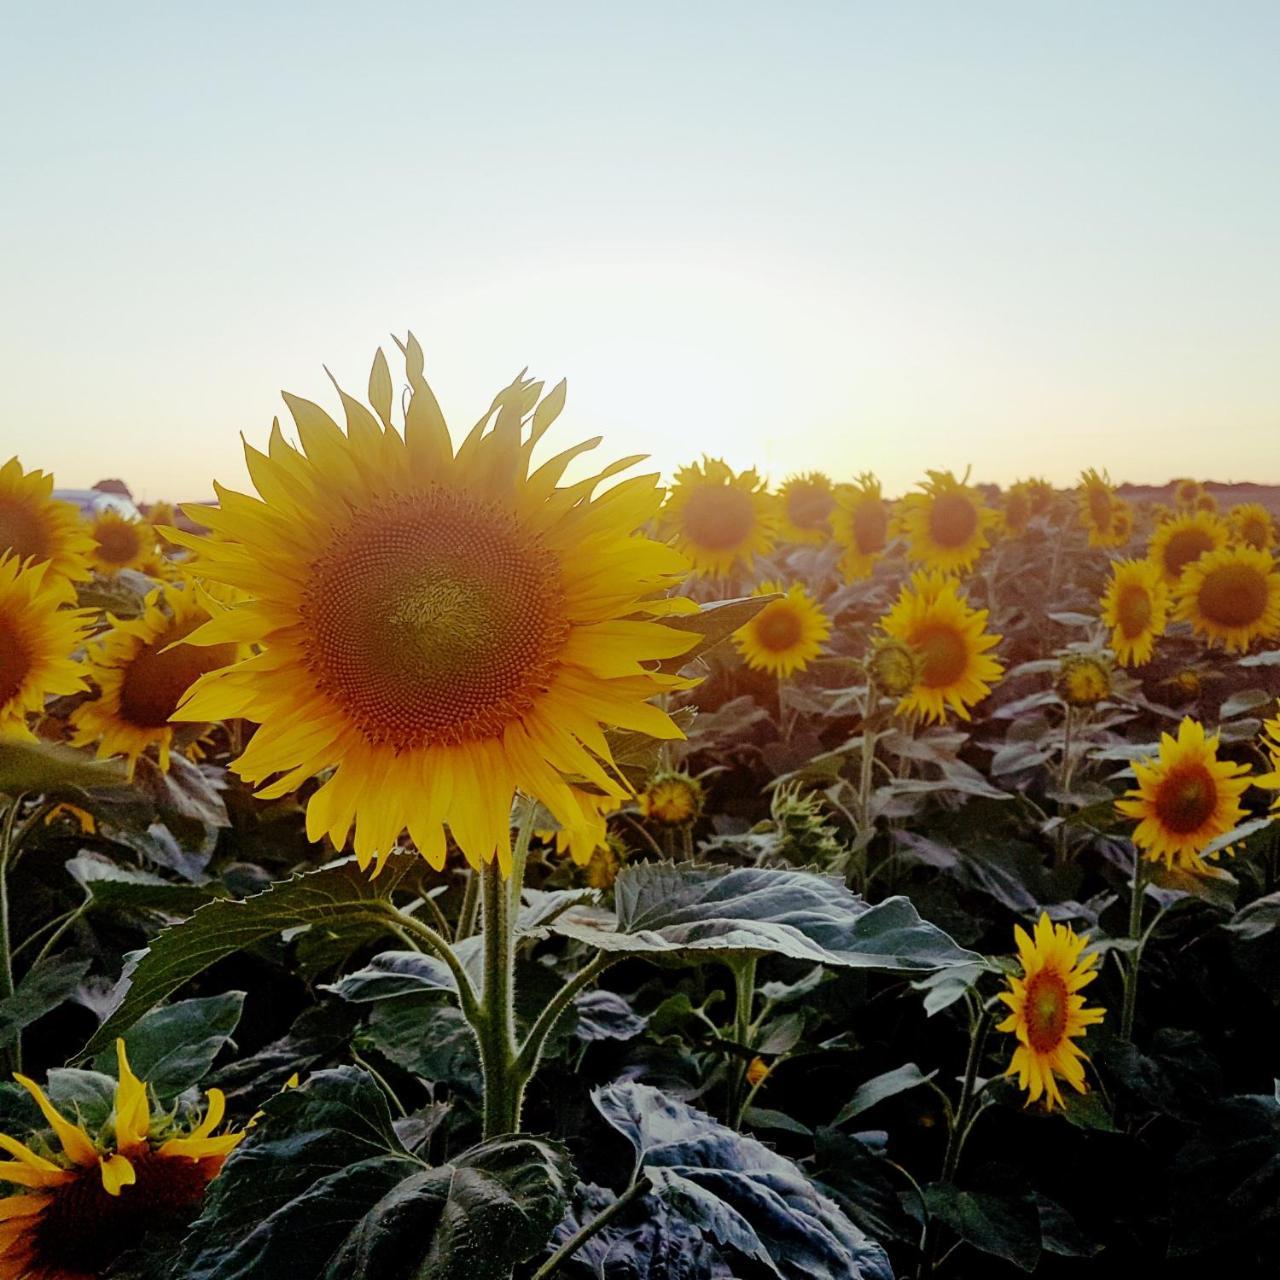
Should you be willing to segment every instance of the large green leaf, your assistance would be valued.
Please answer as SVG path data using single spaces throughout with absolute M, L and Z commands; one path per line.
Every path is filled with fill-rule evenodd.
M 65 956 L 44 957 L 35 963 L 19 981 L 13 994 L 0 1000 L 0 1046 L 12 1042 L 23 1029 L 61 1004 L 77 991 L 91 963 L 90 959 Z
M 1040 1257 L 1042 1244 L 1039 1209 L 1032 1189 L 1009 1170 L 999 1173 L 993 1170 L 976 1185 L 962 1189 L 951 1184 L 937 1183 L 924 1189 L 925 1202 L 931 1215 L 951 1228 L 968 1244 L 982 1252 L 1005 1259 L 1024 1271 L 1034 1271 Z
M 125 767 L 118 761 L 97 761 L 89 753 L 53 743 L 0 740 L 0 794 L 38 793 L 48 795 L 76 795 L 86 790 L 128 787 Z
M 673 614 L 660 619 L 663 624 L 678 630 L 693 632 L 699 637 L 691 648 L 676 657 L 666 659 L 658 664 L 659 669 L 669 672 L 678 671 L 730 639 L 733 634 L 747 623 L 769 603 L 780 597 L 778 593 L 750 596 L 702 604 L 696 613 Z

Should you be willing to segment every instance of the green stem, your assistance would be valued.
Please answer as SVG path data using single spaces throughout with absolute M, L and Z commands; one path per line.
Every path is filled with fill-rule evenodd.
M 532 1280 L 546 1280 L 585 1243 L 637 1199 L 648 1192 L 650 1183 L 647 1176 L 641 1173 L 636 1181 L 613 1203 L 603 1210 L 592 1221 L 581 1228 L 552 1255 L 534 1274 Z
M 527 1083 L 536 1070 L 547 1039 L 576 996 L 618 959 L 599 951 L 587 965 L 568 980 L 548 1003 L 531 1028 L 517 1056 L 515 1067 L 516 1073 L 522 1084 Z
M 12 957 L 8 884 L 8 872 L 11 857 L 14 851 L 14 827 L 22 801 L 22 795 L 15 795 L 5 813 L 0 831 L 0 995 L 11 997 L 15 991 Z M 4 1049 L 2 1056 L 6 1077 L 10 1071 L 21 1069 L 21 1033 L 15 1035 L 14 1043 Z
M 1140 851 L 1134 847 L 1134 871 L 1132 879 L 1129 924 L 1129 937 L 1135 944 L 1125 971 L 1121 1025 L 1121 1039 L 1132 1042 L 1135 1017 L 1138 982 L 1142 952 L 1141 920 L 1145 881 L 1145 861 Z
M 457 955 L 446 939 L 435 930 L 415 917 L 387 904 L 386 913 L 390 918 L 393 931 L 406 933 L 425 944 L 426 948 L 444 962 L 449 968 L 457 984 L 460 1005 L 469 1022 L 474 1024 L 479 1014 L 479 1006 L 474 988 Z
M 463 899 L 459 913 L 457 926 L 454 932 L 455 942 L 474 935 L 477 917 L 479 900 L 479 877 L 474 870 L 468 869 Z
M 750 1049 L 752 1036 L 752 1011 L 756 985 L 757 957 L 752 956 L 745 961 L 732 967 L 735 984 L 735 1012 L 734 1039 L 741 1048 Z M 733 1062 L 730 1078 L 729 1102 L 727 1113 L 729 1125 L 735 1129 L 740 1128 L 745 1107 L 745 1086 L 749 1060 L 745 1057 L 739 1057 Z
M 1063 754 L 1059 777 L 1059 790 L 1064 797 L 1069 788 L 1073 771 L 1073 732 L 1075 716 L 1074 708 L 1068 704 L 1064 720 L 1064 731 Z M 1065 798 L 1060 798 L 1058 802 L 1059 823 L 1055 835 L 1056 865 L 1062 865 L 1066 858 L 1067 846 L 1067 830 L 1065 820 L 1067 803 Z

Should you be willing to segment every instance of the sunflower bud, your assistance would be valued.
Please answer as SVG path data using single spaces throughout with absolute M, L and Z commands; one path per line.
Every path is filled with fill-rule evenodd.
M 746 1080 L 751 1087 L 757 1087 L 766 1079 L 770 1071 L 769 1067 L 762 1057 L 756 1056 L 751 1060 L 746 1072 Z
M 660 826 L 678 828 L 692 825 L 701 814 L 704 798 L 703 788 L 697 780 L 684 771 L 664 771 L 653 775 L 647 788 L 639 797 L 640 808 L 643 815 Z
M 1111 673 L 1109 667 L 1100 659 L 1085 655 L 1073 655 L 1062 659 L 1056 683 L 1057 693 L 1068 706 L 1078 708 L 1094 706 L 1111 694 Z
M 903 697 L 914 688 L 921 674 L 920 660 L 915 650 L 901 641 L 894 639 L 882 639 L 876 643 L 867 661 L 867 673 L 878 689 L 893 697 Z

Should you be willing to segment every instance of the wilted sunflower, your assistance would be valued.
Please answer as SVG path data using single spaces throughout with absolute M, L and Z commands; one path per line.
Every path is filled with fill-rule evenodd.
M 678 550 L 688 557 L 695 571 L 703 576 L 723 577 L 738 567 L 749 568 L 757 556 L 768 554 L 774 544 L 774 512 L 765 483 L 753 469 L 736 474 L 722 460 L 704 457 L 702 462 L 679 468 L 662 512 L 660 526 L 665 536 L 672 537 Z
M 1111 692 L 1111 672 L 1107 664 L 1097 657 L 1086 654 L 1071 654 L 1062 659 L 1056 682 L 1056 689 L 1060 697 L 1068 706 L 1076 708 L 1092 707 L 1109 696 Z
M 0 559 L 0 736 L 31 737 L 26 717 L 41 711 L 48 696 L 73 694 L 85 688 L 83 669 L 72 657 L 87 636 L 86 612 L 64 607 L 68 598 L 68 582 L 52 573 L 52 562 L 46 561 L 26 567 L 12 555 Z
M 951 472 L 928 471 L 929 480 L 920 483 L 923 493 L 909 495 L 901 501 L 900 528 L 909 536 L 909 554 L 911 559 L 944 572 L 965 572 L 972 566 L 989 544 L 988 531 L 998 520 L 997 514 L 987 507 L 977 489 L 957 479 Z
M 1159 567 L 1166 583 L 1171 587 L 1178 585 L 1185 568 L 1204 554 L 1226 546 L 1229 540 L 1229 531 L 1221 520 L 1208 513 L 1192 512 L 1177 515 L 1158 524 L 1151 537 L 1148 549 L 1149 558 Z
M 831 520 L 836 506 L 836 497 L 831 481 L 826 475 L 815 471 L 788 478 L 781 486 L 776 497 L 781 539 L 787 542 L 815 545 L 821 545 L 832 536 Z
M 701 814 L 705 797 L 701 783 L 686 772 L 678 770 L 664 770 L 653 775 L 644 791 L 639 794 L 640 809 L 644 817 L 664 827 L 680 828 L 693 824 Z
M 1233 830 L 1245 815 L 1239 799 L 1249 785 L 1248 767 L 1217 759 L 1218 736 L 1207 737 L 1203 725 L 1190 718 L 1183 718 L 1176 738 L 1163 733 L 1156 762 L 1133 761 L 1138 787 L 1116 802 L 1117 811 L 1138 822 L 1132 839 L 1148 860 L 1164 862 L 1168 867 L 1194 871 L 1203 869 L 1203 851 L 1214 841 Z
M 171 719 L 183 696 L 202 675 L 236 662 L 248 649 L 233 643 L 208 646 L 181 643 L 219 608 L 208 594 L 191 585 L 158 588 L 147 595 L 140 618 L 124 620 L 108 615 L 109 629 L 90 645 L 88 672 L 100 690 L 97 697 L 81 703 L 71 715 L 74 746 L 97 744 L 99 757 L 126 755 L 131 776 L 139 756 L 154 744 L 158 749 L 160 767 L 167 771 L 174 730 Z
M 1106 1012 L 1101 1007 L 1086 1008 L 1082 989 L 1097 977 L 1097 953 L 1084 954 L 1087 938 L 1076 935 L 1068 925 L 1054 925 L 1044 912 L 1034 928 L 1034 939 L 1020 926 L 1015 926 L 1015 938 L 1023 974 L 1008 979 L 1010 989 L 999 996 L 1011 1011 L 996 1029 L 1015 1034 L 1018 1042 L 1006 1074 L 1016 1075 L 1031 1104 L 1043 1097 L 1048 1110 L 1064 1104 L 1057 1080 L 1064 1080 L 1080 1093 L 1086 1092 L 1083 1062 L 1088 1060 L 1074 1040 L 1086 1034 L 1089 1026 L 1102 1022 Z
M 899 712 L 914 712 L 927 721 L 944 719 L 948 706 L 962 719 L 969 720 L 969 708 L 986 697 L 1004 669 L 988 652 L 1002 637 L 986 633 L 987 610 L 974 610 L 959 594 L 957 583 L 941 574 L 916 574 L 880 624 L 886 633 L 912 648 L 920 659 L 920 673 L 914 688 L 899 702 Z
M 1077 504 L 1081 523 L 1088 532 L 1089 546 L 1094 547 L 1115 547 L 1127 539 L 1123 520 L 1119 529 L 1116 524 L 1116 514 L 1123 508 L 1106 473 L 1100 473 L 1094 468 L 1082 473 L 1077 494 Z M 1128 532 L 1132 530 L 1131 514 L 1128 523 Z
M 687 651 L 697 637 L 655 620 L 695 606 L 662 594 L 680 583 L 688 564 L 677 550 L 634 533 L 656 516 L 661 496 L 655 475 L 635 477 L 597 494 L 600 482 L 636 459 L 562 488 L 558 483 L 570 461 L 597 442 L 580 445 L 531 470 L 530 455 L 563 403 L 559 390 L 535 407 L 542 384 L 518 380 L 501 393 L 455 453 L 436 399 L 424 379 L 421 347 L 411 337 L 404 347 L 411 393 L 402 436 L 391 424 L 392 383 L 381 352 L 375 359 L 369 392 L 377 417 L 344 393 L 345 434 L 316 404 L 286 395 L 303 447 L 290 446 L 275 423 L 268 455 L 246 446 L 249 470 L 262 499 L 219 489 L 221 507 L 199 509 L 213 536 L 170 534 L 199 553 L 202 575 L 242 590 L 249 597 L 187 637 L 197 644 L 258 643 L 263 652 L 200 679 L 177 713 L 183 720 L 212 721 L 243 716 L 261 725 L 233 768 L 269 798 L 283 796 L 326 768 L 335 771 L 307 803 L 307 835 L 343 846 L 352 830 L 359 865 L 384 862 L 404 829 L 433 867 L 444 866 L 446 824 L 471 865 L 511 865 L 510 812 L 516 789 L 544 804 L 562 826 L 582 820 L 568 778 L 584 778 L 606 795 L 626 795 L 601 727 L 608 724 L 665 739 L 683 736 L 671 718 L 647 699 L 688 683 L 643 665 Z
M 1112 562 L 1111 576 L 1101 602 L 1102 621 L 1111 628 L 1111 645 L 1119 662 L 1127 666 L 1140 666 L 1149 662 L 1153 654 L 1155 640 L 1164 632 L 1168 617 L 1169 593 L 1157 566 L 1148 560 L 1119 559 Z
M 804 670 L 820 653 L 830 634 L 830 623 L 823 609 L 802 584 L 795 583 L 781 597 L 767 604 L 733 635 L 734 643 L 748 667 L 785 677 Z M 782 584 L 766 581 L 755 588 L 754 595 L 769 595 L 783 592 Z
M 864 473 L 851 485 L 842 486 L 835 509 L 830 517 L 833 538 L 844 550 L 838 566 L 847 582 L 868 577 L 887 543 L 890 519 L 890 507 L 884 498 L 880 483 L 871 473 Z
M 141 569 L 155 551 L 155 531 L 145 521 L 129 519 L 108 508 L 94 518 L 89 528 L 92 545 L 90 560 L 95 571 L 104 576 L 111 576 L 123 569 Z
M 15 1077 L 34 1099 L 52 1130 L 52 1139 L 42 1137 L 34 1146 L 0 1133 L 0 1148 L 12 1158 L 0 1162 L 0 1179 L 26 1189 L 0 1200 L 0 1280 L 88 1280 L 107 1273 L 112 1263 L 153 1228 L 182 1222 L 200 1203 L 208 1183 L 218 1174 L 227 1156 L 244 1137 L 241 1131 L 213 1136 L 225 1113 L 225 1100 L 220 1090 L 210 1089 L 205 1116 L 190 1129 L 169 1116 L 153 1118 L 147 1086 L 130 1069 L 123 1041 L 117 1041 L 118 1077 L 113 1110 L 96 1126 L 83 1117 L 83 1101 L 70 1100 L 83 1122 L 69 1121 L 35 1082 L 20 1075 Z M 115 1141 L 107 1146 L 100 1136 L 110 1126 Z
M 1207 553 L 1186 567 L 1177 591 L 1176 617 L 1191 623 L 1194 632 L 1213 644 L 1221 645 L 1230 653 L 1245 652 L 1256 639 L 1272 639 L 1280 634 L 1280 573 L 1270 552 L 1236 545 Z
M 1274 519 L 1266 507 L 1258 503 L 1247 503 L 1233 506 L 1227 516 L 1232 533 L 1239 541 L 1258 550 L 1271 550 L 1276 543 L 1276 527 Z
M 1201 482 L 1188 478 L 1184 478 L 1175 482 L 1173 488 L 1173 501 L 1176 507 L 1183 508 L 1194 508 L 1198 499 L 1206 492 Z
M 24 472 L 16 456 L 0 467 L 0 560 L 9 554 L 26 563 L 47 563 L 51 574 L 74 580 L 89 578 L 89 554 L 92 544 L 75 505 L 52 498 L 54 477 L 39 471 Z

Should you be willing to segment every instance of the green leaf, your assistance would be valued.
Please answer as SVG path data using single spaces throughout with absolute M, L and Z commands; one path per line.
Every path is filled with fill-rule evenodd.
M 679 656 L 661 661 L 657 669 L 670 673 L 678 672 L 728 639 L 773 600 L 781 598 L 779 592 L 768 595 L 750 596 L 702 604 L 697 613 L 675 614 L 658 619 L 662 624 L 678 630 L 696 633 L 700 637 L 692 648 Z
M 84 851 L 65 863 L 68 872 L 88 894 L 90 909 L 149 911 L 176 917 L 185 917 L 221 894 L 217 887 L 173 884 L 157 874 L 120 866 L 98 853 Z
M 993 1185 L 968 1190 L 940 1183 L 925 1187 L 925 1202 L 930 1214 L 954 1230 L 964 1241 L 980 1251 L 1003 1259 L 1029 1273 L 1036 1268 L 1042 1249 L 1039 1209 L 1032 1189 L 1010 1172 L 996 1179 L 993 1175 Z
M 0 1046 L 13 1042 L 22 1030 L 60 1005 L 77 991 L 91 964 L 89 959 L 63 955 L 44 958 L 36 962 L 17 984 L 13 994 L 0 1000 Z
M 96 761 L 89 753 L 53 743 L 0 740 L 0 793 L 12 796 L 27 793 L 38 793 L 50 796 L 70 794 L 77 795 L 86 790 L 129 786 L 124 766 L 118 761 Z
M 1276 892 L 1257 899 L 1240 909 L 1231 920 L 1222 926 L 1245 941 L 1255 941 L 1273 931 L 1280 923 L 1280 892 Z
M 880 1102 L 926 1083 L 938 1075 L 936 1070 L 924 1075 L 913 1061 L 862 1083 L 832 1123 L 837 1126 L 871 1108 Z
M 366 1003 L 406 996 L 419 996 L 436 992 L 445 992 L 456 995 L 458 988 L 452 969 L 436 956 L 414 951 L 393 950 L 380 953 L 364 968 L 344 976 L 334 983 L 322 987 L 353 1003 Z M 453 949 L 468 972 L 478 977 L 476 970 L 481 961 L 482 937 L 477 935 L 460 941 Z

